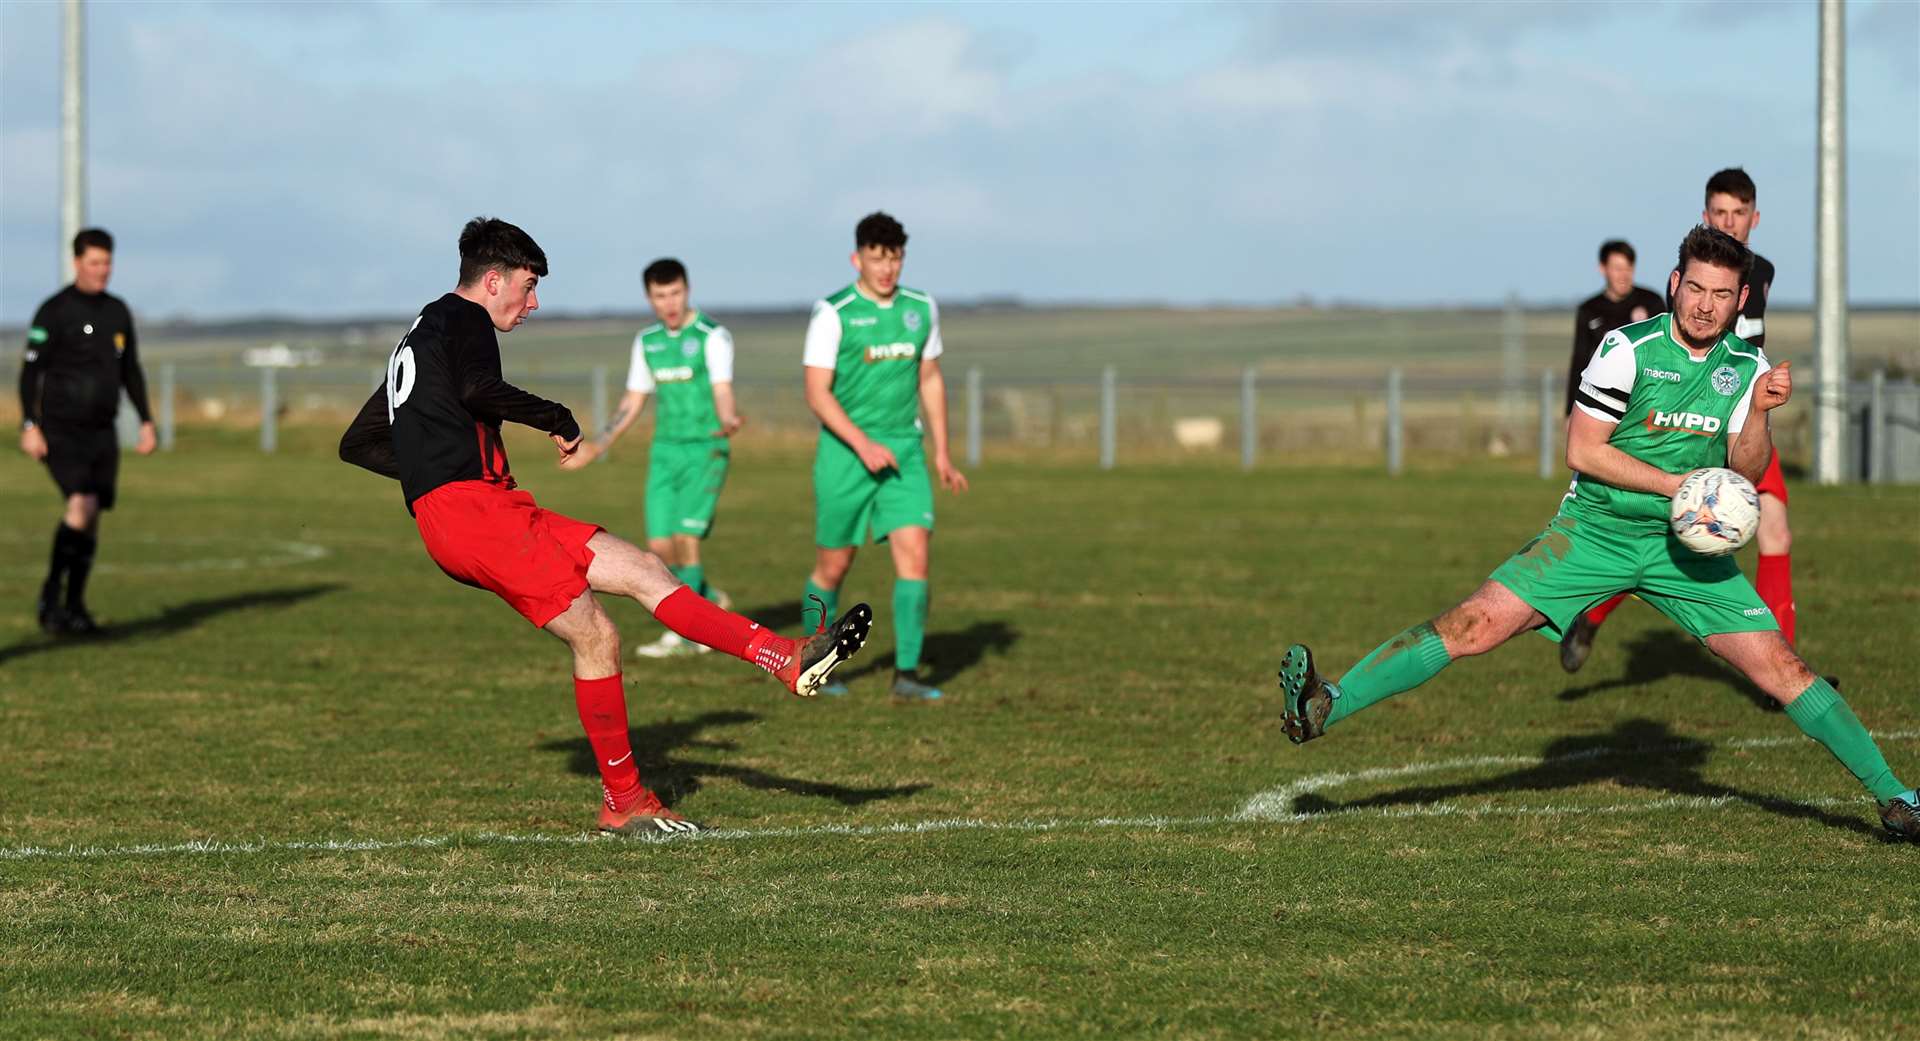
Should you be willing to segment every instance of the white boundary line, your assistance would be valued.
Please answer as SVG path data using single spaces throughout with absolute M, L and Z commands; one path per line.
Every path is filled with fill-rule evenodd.
M 1765 749 L 1813 742 L 1803 734 L 1731 739 L 1716 743 L 1702 739 L 1680 740 L 1662 745 L 1627 748 L 1596 747 L 1554 756 L 1483 756 L 1314 775 L 1254 795 L 1233 817 L 1239 821 L 1298 822 L 1320 817 L 1371 814 L 1371 810 L 1339 810 L 1328 813 L 1295 813 L 1291 807 L 1297 797 L 1354 782 L 1406 777 L 1492 766 L 1530 767 L 1608 757 L 1653 754 L 1702 748 Z M 1394 816 L 1469 815 L 1539 812 L 1522 808 L 1474 810 L 1453 809 L 1451 804 L 1436 804 L 1408 814 L 1404 808 L 1385 814 Z M 1634 806 L 1686 806 L 1689 798 L 1703 806 L 1726 804 L 1727 798 L 1686 797 L 1681 799 L 1608 807 L 1569 808 L 1566 812 L 1627 812 Z M 1869 733 L 1881 742 L 1904 741 L 1920 737 L 1920 730 Z M 1836 805 L 1856 800 L 1795 799 L 1810 805 Z
M 1155 816 L 1005 821 L 959 818 L 866 825 L 828 824 L 758 829 L 720 830 L 642 840 L 647 842 L 738 841 L 828 836 L 864 837 L 969 831 L 1010 832 L 1092 831 L 1113 829 L 1172 830 L 1234 824 L 1294 824 L 1339 818 L 1493 818 L 1592 815 L 1631 815 L 1719 808 L 1742 803 L 1738 796 L 1681 796 L 1638 803 L 1605 805 L 1463 806 L 1452 803 L 1394 807 L 1372 807 L 1303 814 L 1290 809 L 1294 798 L 1355 782 L 1495 766 L 1534 766 L 1614 756 L 1644 755 L 1700 747 L 1746 749 L 1782 747 L 1812 741 L 1800 735 L 1719 741 L 1686 741 L 1636 748 L 1594 748 L 1557 756 L 1483 756 L 1315 775 L 1255 795 L 1235 814 L 1180 817 Z M 488 846 L 573 846 L 632 842 L 593 834 L 511 834 L 483 832 L 386 840 L 191 841 L 182 843 L 109 846 L 0 847 L 0 861 L 95 860 L 177 855 L 237 856 L 310 852 L 372 852 Z M 1804 797 L 1790 801 L 1816 808 L 1858 805 L 1872 801 L 1863 795 L 1850 797 Z M 1874 733 L 1881 742 L 1920 739 L 1920 730 Z
M 95 567 L 94 574 L 150 574 L 249 570 L 291 566 L 323 559 L 331 555 L 329 547 L 315 543 L 276 539 L 249 540 L 262 550 L 247 556 L 223 556 L 147 562 L 127 562 L 103 561 Z M 218 546 L 231 548 L 235 540 L 217 536 L 172 536 L 133 535 L 111 538 L 111 542 L 171 546 Z M 44 571 L 44 565 L 17 565 L 0 572 L 9 575 L 38 574 Z M 27 541 L 24 537 L 17 537 L 6 541 Z

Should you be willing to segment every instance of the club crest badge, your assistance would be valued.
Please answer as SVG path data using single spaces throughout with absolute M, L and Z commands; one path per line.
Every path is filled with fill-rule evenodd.
M 911 332 L 917 332 L 922 324 L 922 319 L 920 313 L 916 311 L 908 311 L 903 314 L 902 319 L 904 325 Z
M 1723 396 L 1731 396 L 1740 389 L 1742 380 L 1736 370 L 1727 365 L 1722 365 L 1711 374 L 1711 382 L 1714 389 Z
M 690 340 L 682 345 L 683 356 L 687 358 L 693 358 L 700 352 L 700 345 Z

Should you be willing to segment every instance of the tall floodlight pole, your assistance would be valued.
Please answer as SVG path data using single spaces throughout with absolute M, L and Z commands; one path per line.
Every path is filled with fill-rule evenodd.
M 1845 430 L 1847 422 L 1847 312 L 1845 259 L 1844 48 L 1845 0 L 1821 0 L 1819 53 L 1815 343 L 1816 368 L 1814 476 L 1818 484 L 1837 484 L 1843 479 Z
M 61 240 L 59 244 L 57 276 L 61 284 L 71 275 L 71 242 L 84 225 L 85 218 L 84 47 L 84 21 L 83 0 L 64 0 L 62 115 Z

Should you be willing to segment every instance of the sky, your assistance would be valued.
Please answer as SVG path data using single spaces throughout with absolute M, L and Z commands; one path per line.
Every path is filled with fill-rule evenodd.
M 1744 165 L 1761 189 L 1754 246 L 1777 264 L 1776 303 L 1813 298 L 1817 8 L 1812 2 L 1115 4 L 90 3 L 88 10 L 90 218 L 117 236 L 115 290 L 145 316 L 194 317 L 406 315 L 453 285 L 459 226 L 475 214 L 499 215 L 529 230 L 550 257 L 542 304 L 558 313 L 641 310 L 638 271 L 658 255 L 683 259 L 704 306 L 800 306 L 850 281 L 851 227 L 874 208 L 894 213 L 911 233 L 905 282 L 954 301 L 1009 295 L 1035 302 L 1289 303 L 1301 298 L 1398 305 L 1573 301 L 1599 289 L 1594 253 L 1602 239 L 1625 236 L 1642 251 L 1641 282 L 1654 284 L 1699 211 L 1705 177 L 1722 166 Z M 1848 283 L 1856 302 L 1920 301 L 1920 2 L 1859 0 L 1848 5 Z M 0 323 L 19 325 L 58 284 L 59 4 L 0 2 Z

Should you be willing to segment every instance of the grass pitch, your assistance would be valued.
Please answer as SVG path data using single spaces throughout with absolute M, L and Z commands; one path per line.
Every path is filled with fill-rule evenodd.
M 324 433 L 293 431 L 271 459 L 234 437 L 187 433 L 174 455 L 128 461 L 94 585 L 96 610 L 119 635 L 94 644 L 46 643 L 28 615 L 57 507 L 45 475 L 17 456 L 0 462 L 0 577 L 0 1037 L 374 1037 L 1920 1037 L 1918 848 L 1882 842 L 1869 803 L 1839 765 L 1644 604 L 1616 614 L 1585 673 L 1563 676 L 1549 642 L 1526 637 L 1295 749 L 1279 733 L 1272 675 L 1284 643 L 1306 638 L 1332 669 L 1465 593 L 1546 520 L 1560 488 L 1511 469 L 1425 470 L 1397 480 L 1369 471 L 987 465 L 967 498 L 940 497 L 929 656 L 950 702 L 932 710 L 894 709 L 884 698 L 890 572 L 883 553 L 865 552 L 846 593 L 875 603 L 880 622 L 846 699 L 798 702 L 747 665 L 714 657 L 628 665 L 630 712 L 643 775 L 680 809 L 725 831 L 678 844 L 586 840 L 597 788 L 571 703 L 566 650 L 486 594 L 451 583 L 425 558 L 392 484 L 332 461 Z M 1843 686 L 1904 777 L 1919 776 L 1920 544 L 1920 491 L 1800 486 L 1793 502 L 1803 652 Z M 755 616 L 791 628 L 811 548 L 806 459 L 742 443 L 709 556 L 709 574 Z M 643 452 L 573 475 L 550 470 L 537 442 L 516 440 L 518 472 L 546 506 L 638 533 Z M 613 605 L 629 645 L 658 632 L 636 604 Z

